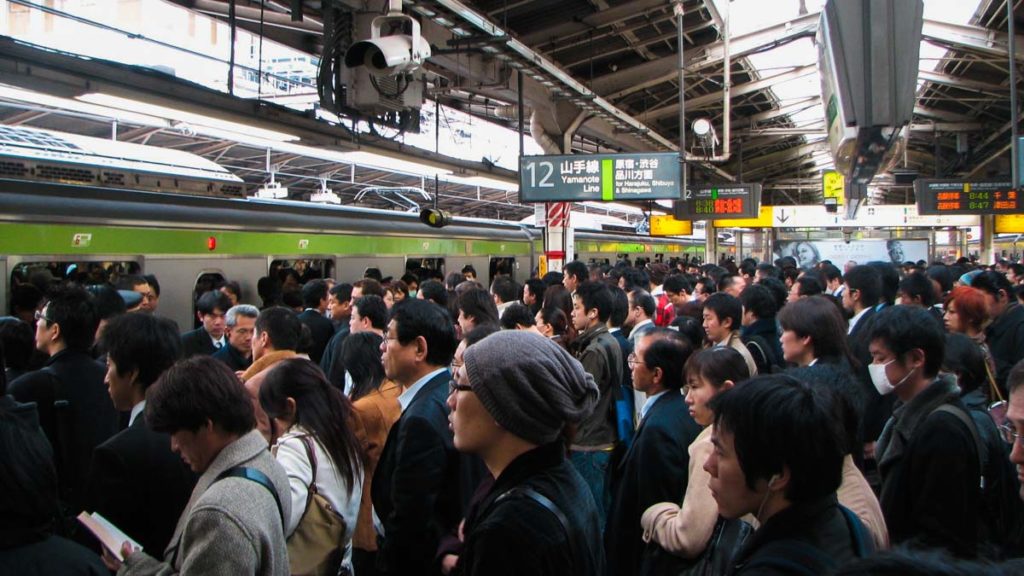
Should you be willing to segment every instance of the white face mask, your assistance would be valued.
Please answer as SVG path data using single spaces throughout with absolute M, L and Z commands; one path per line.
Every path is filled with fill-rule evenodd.
M 885 396 L 892 393 L 898 387 L 908 380 L 916 368 L 907 373 L 908 374 L 895 385 L 890 382 L 886 372 L 886 367 L 896 360 L 891 360 L 883 364 L 877 364 L 873 363 L 868 365 L 870 376 L 873 384 L 880 395 Z

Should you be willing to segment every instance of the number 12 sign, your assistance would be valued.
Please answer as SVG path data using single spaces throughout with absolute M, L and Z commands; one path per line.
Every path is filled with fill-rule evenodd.
M 520 202 L 583 201 L 611 201 L 665 199 L 678 199 L 680 195 L 680 171 L 679 156 L 675 153 L 631 153 L 623 154 L 525 156 L 520 158 Z

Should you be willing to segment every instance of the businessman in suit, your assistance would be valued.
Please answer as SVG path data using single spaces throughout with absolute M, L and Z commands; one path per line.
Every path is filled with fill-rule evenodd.
M 302 313 L 298 315 L 299 320 L 309 328 L 313 341 L 312 346 L 308 351 L 311 360 L 316 363 L 320 363 L 326 347 L 333 336 L 335 331 L 332 321 L 326 317 L 329 299 L 327 282 L 321 279 L 315 279 L 308 282 L 302 287 L 302 296 L 305 309 Z
M 112 319 L 102 334 L 100 345 L 107 353 L 106 383 L 113 406 L 120 411 L 130 411 L 131 417 L 128 427 L 94 449 L 86 487 L 88 509 L 101 514 L 138 542 L 151 554 L 161 556 L 174 531 L 177 521 L 188 501 L 195 482 L 195 476 L 171 449 L 169 435 L 152 431 L 147 425 L 144 414 L 146 389 L 179 358 L 181 349 L 176 325 L 167 319 L 145 314 L 124 314 Z
M 382 347 L 386 376 L 401 386 L 402 392 L 398 398 L 402 415 L 390 430 L 373 478 L 372 495 L 374 510 L 383 525 L 377 557 L 378 571 L 384 575 L 441 575 L 435 555 L 441 536 L 456 527 L 462 517 L 460 483 L 459 456 L 453 445 L 453 435 L 449 428 L 447 400 L 451 375 L 448 369 L 456 347 L 453 323 L 445 310 L 425 300 L 408 299 L 394 307 Z
M 680 390 L 683 384 L 683 367 L 693 349 L 677 333 L 664 328 L 654 328 L 640 337 L 629 360 L 634 388 L 646 393 L 646 401 L 641 410 L 641 419 L 632 444 L 612 474 L 612 501 L 605 537 L 608 575 L 633 575 L 640 571 L 644 548 L 640 519 L 645 509 L 659 502 L 677 501 L 686 490 L 689 460 L 688 447 L 701 432 L 701 428 L 692 418 Z
M 201 295 L 196 304 L 198 318 L 202 324 L 199 328 L 182 334 L 181 339 L 181 347 L 184 358 L 199 355 L 212 355 L 218 350 L 227 345 L 225 316 L 227 311 L 231 308 L 231 302 L 227 296 L 218 290 L 212 290 Z

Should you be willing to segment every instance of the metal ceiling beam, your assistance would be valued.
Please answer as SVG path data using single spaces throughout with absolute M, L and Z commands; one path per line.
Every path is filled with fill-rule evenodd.
M 989 83 L 946 74 L 932 70 L 919 70 L 917 79 L 956 88 L 970 90 L 990 94 L 994 96 L 1003 96 L 1009 92 L 1009 87 L 997 84 L 993 84 Z
M 753 114 L 746 118 L 752 124 L 769 120 L 782 116 L 787 116 L 816 105 L 820 105 L 820 96 L 810 96 L 812 97 L 803 98 L 783 105 L 777 108 Z
M 791 161 L 802 157 L 806 155 L 829 150 L 828 142 L 824 141 L 819 141 L 798 146 L 752 158 L 744 162 L 744 172 L 753 171 L 776 164 Z
M 521 35 L 520 39 L 523 43 L 532 46 L 563 39 L 569 36 L 590 31 L 634 18 L 640 15 L 657 8 L 668 9 L 670 4 L 664 0 L 635 0 L 585 17 L 577 21 L 569 21 Z
M 970 115 L 918 105 L 914 106 L 914 114 L 921 116 L 952 122 L 966 122 L 975 121 L 976 119 Z
M 614 100 L 654 85 L 673 80 L 678 75 L 678 57 L 672 55 L 595 78 L 592 84 L 594 91 Z M 802 16 L 796 19 L 732 38 L 730 44 L 731 59 L 736 60 L 768 46 L 785 44 L 800 38 L 813 36 L 817 28 L 818 13 Z M 693 71 L 714 66 L 721 66 L 724 58 L 724 42 L 720 41 L 709 44 L 685 49 L 687 71 Z
M 731 89 L 731 96 L 735 97 L 765 89 L 777 84 L 806 76 L 817 72 L 817 68 L 814 64 L 796 68 L 789 71 L 742 84 L 736 85 Z M 688 110 L 694 110 L 710 104 L 720 102 L 723 96 L 723 91 L 717 91 L 696 97 L 687 97 L 686 104 Z M 652 122 L 673 116 L 678 113 L 678 100 L 673 103 L 650 111 L 640 116 L 647 122 Z
M 1009 52 L 1007 34 L 979 26 L 956 24 L 925 19 L 923 24 L 922 39 L 937 44 L 948 47 L 952 46 L 974 52 L 989 54 L 1006 58 Z M 1017 62 L 1024 62 L 1024 40 L 1018 35 L 1016 39 L 1017 45 L 1016 56 Z

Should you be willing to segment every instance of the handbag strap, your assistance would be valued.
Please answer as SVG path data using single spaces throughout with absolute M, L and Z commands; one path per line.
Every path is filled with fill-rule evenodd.
M 317 460 L 314 446 L 311 438 L 309 434 L 300 435 L 299 437 L 305 449 L 312 468 L 312 474 L 310 483 L 307 487 L 308 491 L 307 504 L 314 494 L 318 494 L 316 486 L 317 464 Z

